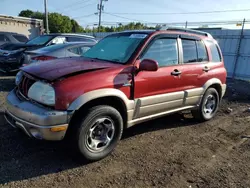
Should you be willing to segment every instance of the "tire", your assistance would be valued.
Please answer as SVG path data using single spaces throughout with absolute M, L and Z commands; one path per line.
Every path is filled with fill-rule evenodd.
M 96 106 L 91 108 L 87 110 L 86 115 L 82 118 L 77 119 L 72 126 L 74 126 L 73 137 L 74 143 L 78 150 L 86 160 L 91 161 L 97 161 L 102 159 L 109 155 L 114 149 L 121 138 L 123 130 L 123 120 L 119 112 L 113 107 L 104 105 L 99 105 L 101 106 Z
M 192 112 L 192 116 L 193 114 L 194 118 L 200 121 L 208 121 L 212 119 L 216 114 L 218 110 L 220 102 L 219 95 L 216 89 L 212 88 L 208 88 L 205 93 L 203 97 L 200 105 L 198 110 L 193 110 Z M 213 101 L 215 102 L 212 102 Z M 210 107 L 212 108 L 209 108 Z

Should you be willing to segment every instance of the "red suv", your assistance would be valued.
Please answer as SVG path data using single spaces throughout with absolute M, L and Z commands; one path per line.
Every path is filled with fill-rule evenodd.
M 7 95 L 7 107 L 5 116 L 8 123 L 15 127 L 23 129 L 26 134 L 37 139 L 54 140 L 62 140 L 66 135 L 72 142 L 86 159 L 94 161 L 106 157 L 115 147 L 122 135 L 123 130 L 136 124 L 176 112 L 186 110 L 191 110 L 194 116 L 203 121 L 209 120 L 215 116 L 226 89 L 226 73 L 220 48 L 212 36 L 207 33 L 194 30 L 186 30 L 170 28 L 153 31 L 132 31 L 113 34 L 103 39 L 81 57 L 77 57 L 51 60 L 40 64 L 36 63 L 21 69 L 16 78 L 16 88 Z

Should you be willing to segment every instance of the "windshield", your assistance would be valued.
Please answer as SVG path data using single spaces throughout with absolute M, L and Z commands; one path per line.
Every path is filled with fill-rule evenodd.
M 133 34 L 126 33 L 122 34 L 119 34 L 110 36 L 105 38 L 98 43 L 86 52 L 83 56 L 85 57 L 99 59 L 104 60 L 111 61 L 123 64 L 127 62 L 133 53 L 140 43 L 148 35 L 144 34 Z
M 27 42 L 27 44 L 42 45 L 43 45 L 50 41 L 53 37 L 54 36 L 42 35 L 40 36 L 39 36 Z

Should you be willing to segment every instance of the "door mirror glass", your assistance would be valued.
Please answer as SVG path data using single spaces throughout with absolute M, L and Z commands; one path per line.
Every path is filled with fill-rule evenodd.
M 139 66 L 139 71 L 157 71 L 158 69 L 158 62 L 155 61 L 151 59 L 146 59 L 142 60 L 142 61 Z

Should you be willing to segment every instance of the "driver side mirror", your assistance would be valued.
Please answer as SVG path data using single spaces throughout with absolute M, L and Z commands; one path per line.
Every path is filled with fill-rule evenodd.
M 158 69 L 158 62 L 154 60 L 150 59 L 146 59 L 142 60 L 142 61 L 139 66 L 139 71 L 157 71 Z

